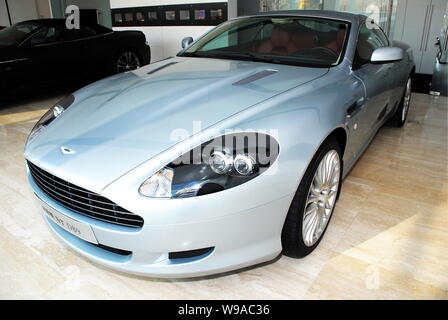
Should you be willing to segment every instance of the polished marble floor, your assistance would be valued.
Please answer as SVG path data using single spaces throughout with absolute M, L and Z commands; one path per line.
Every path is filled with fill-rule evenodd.
M 189 280 L 162 280 L 126 275 L 112 271 L 91 263 L 56 240 L 45 225 L 27 184 L 22 153 L 25 139 L 33 124 L 60 96 L 37 98 L 0 107 L 0 299 L 45 299 L 110 299 L 340 299 L 448 299 L 448 143 L 447 98 L 414 94 L 408 123 L 403 129 L 383 128 L 344 182 L 342 193 L 329 228 L 318 249 L 308 257 L 298 260 L 282 256 L 272 263 L 219 276 Z

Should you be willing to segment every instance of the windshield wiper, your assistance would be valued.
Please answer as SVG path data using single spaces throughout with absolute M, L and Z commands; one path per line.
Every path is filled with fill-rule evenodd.
M 212 50 L 214 51 L 209 51 L 189 53 L 185 52 L 182 56 L 195 57 L 225 59 L 248 60 L 249 61 L 269 63 L 276 64 L 283 64 L 297 66 L 314 67 L 323 68 L 327 68 L 330 66 L 325 64 L 315 63 L 308 61 L 297 61 L 297 57 L 291 56 L 272 56 L 268 54 L 259 54 L 251 52 L 242 52 L 220 51 L 216 51 Z
M 216 51 L 211 51 L 209 52 L 199 52 L 191 53 L 185 52 L 182 56 L 192 57 L 215 58 L 221 58 L 226 59 L 224 58 L 237 59 L 242 59 L 259 62 L 267 62 L 271 63 L 279 61 L 276 59 L 264 57 L 264 56 L 249 52 L 238 52 Z

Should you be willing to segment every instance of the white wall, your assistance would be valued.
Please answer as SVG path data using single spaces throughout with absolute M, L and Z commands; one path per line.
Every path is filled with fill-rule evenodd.
M 145 34 L 146 38 L 150 45 L 151 49 L 151 62 L 155 62 L 177 54 L 181 49 L 181 40 L 186 37 L 191 36 L 195 40 L 214 27 L 212 26 L 168 26 L 158 27 L 154 26 L 148 27 L 139 27 L 114 27 L 113 29 L 117 31 L 124 30 L 137 30 L 141 31 Z M 170 5 L 177 4 L 201 3 L 224 2 L 228 2 L 225 0 L 161 0 L 157 1 L 153 0 L 110 0 L 111 8 L 135 7 L 144 6 Z
M 402 41 L 410 45 L 413 49 L 414 59 L 416 63 L 416 72 L 424 74 L 432 74 L 434 69 L 435 60 L 438 50 L 434 44 L 438 35 L 439 37 L 443 24 L 444 14 L 448 4 L 448 0 L 398 0 L 396 20 L 394 36 L 394 40 Z M 423 35 L 423 29 L 425 22 L 425 18 L 427 18 L 425 32 Z
M 52 14 L 51 9 L 50 0 L 36 0 L 36 5 L 38 16 L 41 19 L 48 18 L 52 18 Z
M 9 9 L 11 17 L 12 23 L 16 23 L 27 20 L 37 19 L 38 17 L 37 9 L 36 4 L 34 0 L 16 0 L 12 1 L 8 1 Z
M 190 36 L 196 40 L 205 33 L 213 28 L 213 26 L 183 26 L 143 27 L 134 26 L 136 27 L 113 27 L 113 30 L 117 31 L 134 30 L 142 31 L 145 35 L 146 39 L 149 43 L 151 48 L 151 63 L 167 58 L 167 57 L 176 55 L 181 49 L 181 40 L 186 37 Z
M 7 12 L 5 0 L 0 0 L 0 26 L 10 26 L 9 20 Z
M 12 24 L 26 20 L 36 19 L 43 18 L 50 18 L 52 17 L 50 5 L 50 0 L 9 0 L 8 2 L 9 10 L 11 17 Z M 0 26 L 10 26 L 9 22 L 6 4 L 6 0 L 0 0 Z
M 224 2 L 228 2 L 225 0 L 110 0 L 110 4 L 111 8 L 133 7 L 146 6 L 171 5 L 178 4 L 203 3 Z
M 81 9 L 97 9 L 99 13 L 99 23 L 107 27 L 111 27 L 112 25 L 110 7 L 110 2 L 107 0 L 65 0 L 65 6 L 73 5 L 77 5 Z

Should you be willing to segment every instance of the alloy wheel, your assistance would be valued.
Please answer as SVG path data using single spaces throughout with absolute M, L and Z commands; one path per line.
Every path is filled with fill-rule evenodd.
M 410 79 L 408 79 L 408 81 L 406 85 L 406 90 L 403 103 L 402 116 L 402 121 L 404 122 L 406 120 L 410 105 L 411 98 L 412 80 Z
M 124 52 L 118 57 L 116 65 L 116 69 L 118 73 L 134 70 L 139 68 L 140 66 L 140 61 L 138 57 L 135 53 L 131 52 Z
M 341 164 L 338 152 L 334 150 L 330 150 L 322 159 L 316 171 L 308 193 L 303 216 L 302 231 L 303 242 L 309 247 L 313 246 L 320 238 L 324 232 L 329 221 L 335 205 L 340 182 L 340 169 Z

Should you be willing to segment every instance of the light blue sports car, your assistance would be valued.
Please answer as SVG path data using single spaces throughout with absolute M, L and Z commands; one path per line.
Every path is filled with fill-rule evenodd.
M 29 181 L 47 223 L 56 236 L 78 252 L 96 262 L 121 271 L 157 277 L 192 277 L 228 271 L 274 259 L 282 252 L 290 257 L 304 257 L 313 251 L 321 240 L 331 218 L 344 178 L 381 126 L 387 122 L 395 126 L 404 126 L 410 104 L 411 82 L 415 69 L 411 50 L 404 44 L 391 41 L 374 22 L 361 15 L 321 11 L 284 11 L 230 19 L 195 41 L 189 37 L 182 41 L 183 49 L 177 56 L 96 82 L 61 100 L 42 117 L 30 133 L 25 149 L 25 155 Z

